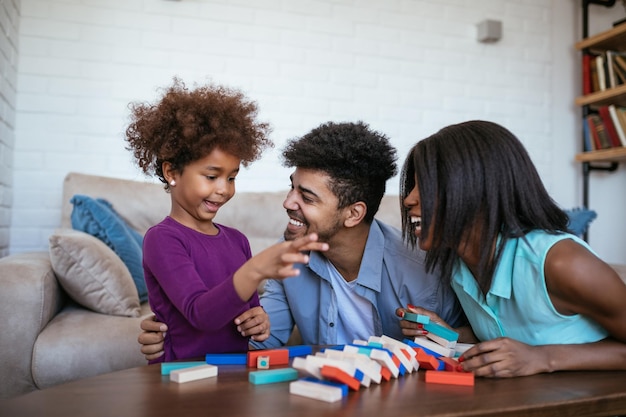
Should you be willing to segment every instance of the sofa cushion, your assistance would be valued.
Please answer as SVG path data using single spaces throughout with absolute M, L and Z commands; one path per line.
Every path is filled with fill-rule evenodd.
M 69 229 L 59 229 L 50 236 L 50 260 L 54 271 L 61 286 L 74 301 L 93 311 L 109 315 L 136 317 L 140 315 L 140 304 L 136 288 L 128 270 L 119 257 L 108 247 L 98 239 L 86 233 Z
M 147 300 L 147 291 L 143 274 L 142 257 L 142 247 L 143 237 L 126 223 L 115 211 L 109 202 L 103 199 L 97 199 L 84 195 L 74 195 L 71 200 L 73 208 L 71 215 L 72 228 L 82 231 L 98 238 L 113 250 L 121 259 L 129 270 L 137 289 L 140 301 L 143 302 Z

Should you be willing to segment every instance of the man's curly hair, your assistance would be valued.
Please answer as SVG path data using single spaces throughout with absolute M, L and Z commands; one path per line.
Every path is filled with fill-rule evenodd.
M 135 102 L 129 105 L 131 112 L 131 121 L 126 131 L 127 149 L 133 152 L 136 162 L 145 174 L 158 177 L 168 190 L 168 185 L 163 175 L 162 166 L 164 161 L 170 162 L 175 169 L 181 173 L 186 165 L 204 157 L 216 148 L 240 158 L 244 167 L 258 159 L 265 148 L 274 146 L 268 136 L 271 130 L 269 124 L 258 122 L 256 118 L 258 112 L 256 103 L 249 100 L 238 90 L 212 84 L 197 87 L 193 90 L 187 89 L 182 81 L 175 76 L 172 85 L 166 88 L 160 100 L 155 104 Z
M 390 145 L 389 140 L 384 134 L 371 130 L 367 124 L 360 122 L 354 123 L 326 123 L 321 125 L 302 137 L 290 140 L 282 153 L 284 166 L 311 169 L 323 171 L 330 176 L 329 188 L 338 198 L 338 208 L 343 208 L 360 200 L 367 204 L 367 213 L 364 221 L 370 224 L 379 208 L 386 186 L 386 181 L 397 173 L 397 156 L 396 149 Z

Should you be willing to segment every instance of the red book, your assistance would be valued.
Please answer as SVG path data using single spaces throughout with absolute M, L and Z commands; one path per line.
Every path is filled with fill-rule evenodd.
M 593 92 L 592 88 L 591 73 L 591 62 L 592 56 L 588 54 L 583 54 L 582 59 L 582 74 L 583 78 L 582 89 L 583 94 L 585 95 L 589 94 Z
M 611 143 L 601 118 L 598 114 L 590 114 L 587 118 L 592 136 L 596 145 L 596 150 L 611 148 Z
M 610 140 L 612 147 L 621 147 L 622 145 L 621 141 L 619 137 L 616 129 L 613 123 L 613 120 L 610 114 L 608 106 L 599 106 L 598 110 L 606 131 Z

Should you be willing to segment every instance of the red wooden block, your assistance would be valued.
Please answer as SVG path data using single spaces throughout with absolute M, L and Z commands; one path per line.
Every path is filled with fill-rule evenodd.
M 446 372 L 430 370 L 427 370 L 425 376 L 425 382 L 430 383 L 449 384 L 453 385 L 474 386 L 475 379 L 474 378 L 474 374 L 470 372 Z
M 383 366 L 382 368 L 381 366 L 381 374 L 382 378 L 386 381 L 388 381 L 391 379 L 392 375 L 391 371 L 387 368 Z
M 352 390 L 358 391 L 360 386 L 360 382 L 355 378 L 351 376 L 339 368 L 327 365 L 323 365 L 320 371 L 322 375 L 329 380 L 345 384 Z
M 416 348 L 417 355 L 416 358 L 419 363 L 421 369 L 430 370 L 435 370 L 439 369 L 439 362 L 437 358 L 427 353 L 423 350 L 419 348 Z
M 289 349 L 266 349 L 262 350 L 252 350 L 247 353 L 247 367 L 257 367 L 257 358 L 260 356 L 265 356 L 269 357 L 269 363 L 271 366 L 280 365 L 289 365 Z
M 442 356 L 438 360 L 444 363 L 444 370 L 450 372 L 461 372 L 458 370 L 459 362 L 455 359 L 451 358 Z

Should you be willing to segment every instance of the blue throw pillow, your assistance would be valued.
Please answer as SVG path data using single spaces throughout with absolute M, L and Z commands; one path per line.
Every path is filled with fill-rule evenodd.
M 71 216 L 71 222 L 74 229 L 87 233 L 99 239 L 113 250 L 121 259 L 129 270 L 137 289 L 140 301 L 144 302 L 148 299 L 142 264 L 142 247 L 143 239 L 142 235 L 127 224 L 112 207 L 110 203 L 103 199 L 97 199 L 84 195 L 73 195 L 70 201 L 73 205 Z
M 568 227 L 572 233 L 578 236 L 582 236 L 586 231 L 591 223 L 597 216 L 597 212 L 581 207 L 565 210 L 565 212 L 568 215 L 569 219 Z

